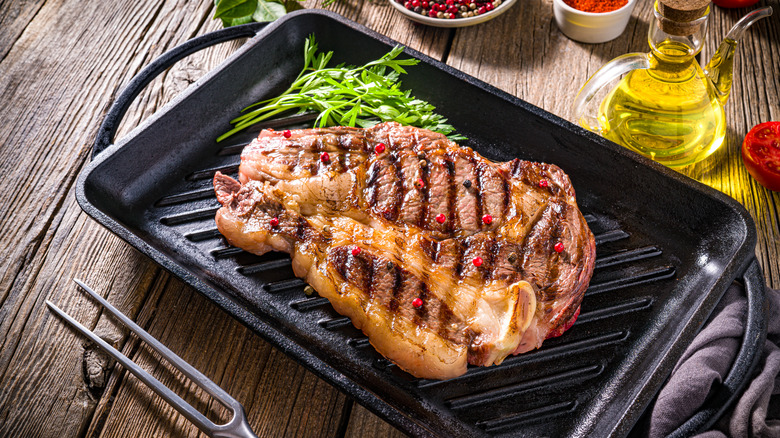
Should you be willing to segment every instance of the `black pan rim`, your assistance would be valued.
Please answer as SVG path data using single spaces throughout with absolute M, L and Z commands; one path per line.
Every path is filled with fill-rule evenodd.
M 369 37 L 391 46 L 397 42 L 329 11 L 315 10 L 303 10 L 289 14 L 257 34 L 220 65 L 199 80 L 86 166 L 78 178 L 76 189 L 77 202 L 85 212 L 124 240 L 207 297 L 221 308 L 288 354 L 294 357 L 319 376 L 329 381 L 370 409 L 412 435 L 433 436 L 434 432 L 409 418 L 395 408 L 388 406 L 381 397 L 353 381 L 294 342 L 249 311 L 237 305 L 235 300 L 201 280 L 98 208 L 89 199 L 84 189 L 89 175 L 136 135 L 176 105 L 180 100 L 197 91 L 198 85 L 216 75 L 222 67 L 288 21 L 302 15 L 321 15 L 357 30 Z M 746 229 L 745 241 L 737 253 L 733 254 L 729 262 L 729 269 L 735 274 L 745 269 L 757 241 L 755 226 L 750 216 L 741 204 L 724 194 L 626 149 L 580 127 L 412 49 L 406 48 L 405 53 L 526 110 L 560 127 L 584 137 L 615 153 L 629 158 L 641 166 L 649 167 L 654 171 L 718 202 L 725 204 L 742 218 Z M 718 285 L 723 291 L 733 278 L 720 278 Z M 698 315 L 689 324 L 702 324 L 708 315 Z M 617 434 L 630 427 L 621 422 L 614 427 Z M 652 394 L 638 394 L 636 399 L 644 399 L 648 402 Z

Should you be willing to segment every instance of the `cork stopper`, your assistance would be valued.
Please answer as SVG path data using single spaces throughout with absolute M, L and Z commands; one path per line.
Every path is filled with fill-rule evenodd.
M 711 2 L 710 0 L 658 0 L 658 11 L 665 19 L 659 21 L 659 27 L 665 32 L 672 35 L 684 36 L 694 34 L 700 27 L 702 22 L 694 23 L 690 23 L 705 15 Z

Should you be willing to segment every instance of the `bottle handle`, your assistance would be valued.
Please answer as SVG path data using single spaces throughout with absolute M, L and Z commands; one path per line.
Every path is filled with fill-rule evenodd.
M 572 113 L 577 123 L 591 131 L 601 134 L 602 129 L 598 119 L 598 108 L 601 102 L 595 102 L 595 107 L 593 100 L 605 86 L 624 74 L 637 69 L 646 69 L 651 67 L 651 56 L 647 53 L 629 53 L 615 58 L 600 68 L 583 86 L 575 98 L 572 108 Z

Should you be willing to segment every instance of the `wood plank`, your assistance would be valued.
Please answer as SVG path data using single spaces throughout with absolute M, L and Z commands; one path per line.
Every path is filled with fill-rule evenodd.
M 3 310 L 0 316 L 0 337 L 4 354 L 13 351 L 8 343 L 12 341 L 7 332 L 10 322 L 8 315 L 24 319 L 15 303 L 21 303 L 27 291 L 24 286 L 26 280 L 38 274 L 41 258 L 36 259 L 36 253 L 45 253 L 53 234 L 50 229 L 53 219 L 59 211 L 83 161 L 96 128 L 96 122 L 114 85 L 111 75 L 117 71 L 100 71 L 105 65 L 110 53 L 122 53 L 128 51 L 126 47 L 118 47 L 110 40 L 116 37 L 115 33 L 104 31 L 102 40 L 98 34 L 93 36 L 95 45 L 86 45 L 79 39 L 67 37 L 80 28 L 87 30 L 111 15 L 112 5 L 104 4 L 102 12 L 96 3 L 81 5 L 70 3 L 62 5 L 53 2 L 44 6 L 0 65 L 0 94 L 8 105 L 0 114 L 0 133 L 6 146 L 0 149 L 0 165 L 6 171 L 0 186 L 0 203 L 2 210 L 0 249 L 5 256 L 0 262 L 0 304 Z M 58 74 L 29 74 L 42 69 Z M 126 66 L 127 62 L 120 61 L 109 65 Z M 121 14 L 117 14 L 115 26 L 121 23 Z M 0 371 L 6 367 L 0 354 Z
M 22 288 L 26 291 L 23 301 L 14 306 L 20 310 L 6 321 L 8 325 L 6 344 L 8 348 L 2 350 L 4 368 L 0 378 L 0 436 L 74 436 L 84 429 L 90 419 L 100 388 L 91 388 L 84 376 L 85 341 L 46 308 L 44 301 L 49 299 L 115 345 L 123 343 L 123 332 L 115 327 L 113 321 L 100 317 L 100 309 L 77 289 L 71 279 L 78 276 L 104 292 L 110 284 L 122 285 L 120 291 L 108 297 L 115 305 L 131 316 L 136 313 L 152 278 L 159 269 L 147 259 L 128 247 L 84 215 L 71 195 L 67 201 L 69 208 L 62 209 L 53 222 L 58 230 L 42 259 L 39 275 L 26 279 Z
M 455 31 L 451 29 L 430 27 L 417 24 L 405 18 L 384 1 L 372 1 L 352 2 L 338 1 L 325 8 L 341 15 L 399 42 L 407 47 L 417 50 L 438 60 L 443 60 L 451 37 Z M 321 7 L 322 2 L 318 1 L 313 7 Z
M 99 88 L 101 81 L 92 77 L 92 65 L 102 63 L 105 57 L 99 50 L 89 49 L 81 41 L 65 37 L 80 23 L 87 29 L 109 12 L 72 4 L 64 6 L 53 2 L 42 9 L 0 65 L 0 95 L 13 104 L 0 114 L 0 131 L 5 139 L 4 145 L 15 145 L 0 149 L 0 162 L 5 172 L 0 195 L 3 210 L 0 232 L 4 237 L 0 245 L 5 256 L 0 263 L 2 274 L 0 281 L 0 337 L 3 341 L 0 356 L 0 372 L 5 375 L 10 357 L 14 352 L 19 339 L 15 330 L 30 317 L 30 286 L 38 274 L 58 223 L 54 222 L 83 159 L 97 113 L 99 102 L 89 101 L 90 96 L 108 96 Z M 29 75 L 30 71 L 38 71 L 48 67 L 60 74 Z
M 103 4 L 104 10 L 93 8 L 85 13 L 73 2 L 53 11 L 44 8 L 29 28 L 46 28 L 48 33 L 27 32 L 0 66 L 3 76 L 0 86 L 6 96 L 21 103 L 2 115 L 6 132 L 25 136 L 31 143 L 22 153 L 8 149 L 0 151 L 3 166 L 15 178 L 4 180 L 2 233 L 7 237 L 1 244 L 13 256 L 3 260 L 4 271 L 0 319 L 3 347 L 0 354 L 0 436 L 75 436 L 88 429 L 101 388 L 89 388 L 82 375 L 84 349 L 82 340 L 46 311 L 42 299 L 48 296 L 95 330 L 122 346 L 123 332 L 112 329 L 111 319 L 99 318 L 97 311 L 69 281 L 77 273 L 93 273 L 86 279 L 97 287 L 110 285 L 111 301 L 131 316 L 136 314 L 152 280 L 160 269 L 86 217 L 72 198 L 71 185 L 88 152 L 88 147 L 100 116 L 116 85 L 127 80 L 154 56 L 196 34 L 210 31 L 218 25 L 209 19 L 213 5 L 206 1 L 199 4 L 199 18 L 192 21 L 190 2 L 135 4 L 140 10 L 114 10 L 117 5 Z M 142 120 L 190 82 L 234 50 L 236 46 L 217 49 L 165 75 L 150 86 L 130 112 L 121 132 Z M 25 74 L 26 63 L 46 59 L 51 69 L 63 69 L 41 49 L 53 39 L 69 40 L 64 35 L 93 27 L 104 16 L 114 16 L 117 22 L 105 26 L 91 49 L 63 51 L 62 64 L 72 66 L 62 84 L 43 76 L 32 78 Z M 340 423 L 340 415 L 317 415 L 305 404 L 292 404 L 302 420 L 289 422 L 289 428 L 331 429 Z M 334 389 L 300 369 L 296 373 L 302 382 L 301 390 L 317 392 L 330 408 L 338 411 L 346 399 Z M 20 97 L 32 94 L 43 123 L 31 127 L 25 111 L 33 106 Z M 255 372 L 250 368 L 227 378 L 220 379 L 224 384 L 240 383 Z M 268 345 L 242 327 L 244 337 L 268 350 Z M 113 68 L 103 70 L 106 54 L 129 57 L 108 62 Z M 225 344 L 223 338 L 207 338 L 202 344 L 209 346 Z M 225 316 L 214 305 L 202 312 Z M 46 152 L 61 141 L 60 155 Z M 176 321 L 179 315 L 172 313 L 162 321 Z M 123 24 L 132 23 L 124 32 L 115 32 Z M 247 391 L 250 386 L 228 388 Z M 156 30 L 161 34 L 149 36 L 145 33 Z M 11 138 L 11 144 L 21 143 L 21 139 Z M 271 387 L 279 380 L 270 377 Z M 32 225 L 18 228 L 17 223 Z M 58 97 L 47 100 L 46 94 Z
M 45 0 L 0 0 L 0 62 L 2 61 L 23 32 L 45 2 Z
M 780 204 L 780 193 L 767 190 L 750 177 L 743 164 L 741 157 L 741 145 L 746 134 L 754 126 L 765 121 L 780 120 L 780 48 L 777 43 L 780 39 L 780 23 L 776 10 L 773 16 L 758 22 L 748 30 L 737 48 L 734 60 L 734 79 L 732 91 L 725 109 L 728 123 L 725 143 L 709 160 L 683 169 L 683 173 L 720 191 L 735 199 L 746 208 L 755 222 L 758 232 L 757 257 L 769 287 L 780 288 Z M 702 59 L 706 62 L 733 25 L 746 13 L 755 7 L 730 10 L 716 7 L 711 15 L 708 39 L 702 52 Z
M 148 321 L 147 331 L 167 345 L 177 345 L 176 353 L 212 379 L 244 405 L 253 430 L 260 436 L 275 434 L 305 436 L 333 436 L 340 425 L 346 397 L 252 333 L 190 288 L 165 275 L 159 278 L 148 303 L 139 317 L 139 321 Z M 133 376 L 120 371 L 103 398 L 112 400 L 109 412 L 100 412 L 105 418 L 96 417 L 87 436 L 98 435 L 106 437 L 199 435 L 198 430 L 160 398 L 153 394 Z M 230 418 L 227 410 L 143 344 L 124 349 L 132 359 L 216 423 L 224 423 Z
M 624 34 L 619 38 L 607 43 L 594 45 L 575 42 L 569 39 L 559 31 L 552 15 L 552 0 L 530 0 L 517 3 L 509 10 L 497 18 L 484 24 L 461 29 L 456 35 L 447 63 L 465 72 L 543 109 L 567 119 L 571 118 L 570 107 L 579 88 L 602 64 L 619 55 L 634 51 L 646 51 L 646 24 L 636 16 L 646 16 L 652 6 L 646 2 L 639 2 Z M 474 41 L 488 41 L 488 44 L 474 44 Z
M 350 438 L 397 438 L 406 437 L 407 435 L 392 426 L 359 404 L 354 404 L 346 432 L 345 437 Z

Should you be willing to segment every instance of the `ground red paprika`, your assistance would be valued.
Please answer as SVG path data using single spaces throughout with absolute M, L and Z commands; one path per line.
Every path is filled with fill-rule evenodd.
M 628 0 L 563 0 L 568 6 L 586 12 L 600 13 L 613 11 L 625 6 L 628 2 Z

